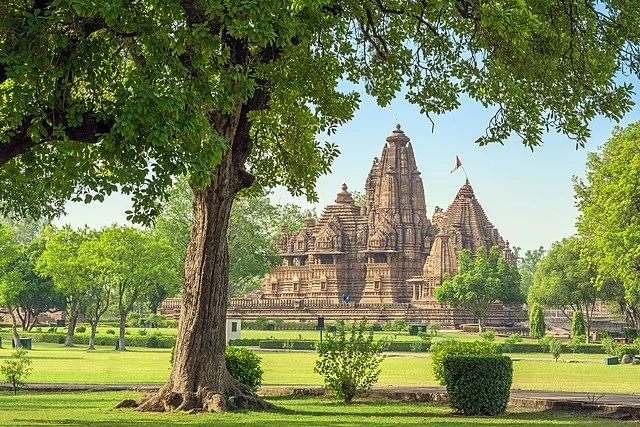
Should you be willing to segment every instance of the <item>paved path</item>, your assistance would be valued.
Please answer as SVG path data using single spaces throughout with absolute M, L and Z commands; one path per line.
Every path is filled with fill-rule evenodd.
M 511 399 L 529 399 L 537 401 L 595 403 L 601 405 L 617 405 L 640 409 L 640 396 L 636 395 L 616 394 L 592 394 L 581 392 L 559 392 L 520 390 L 513 389 L 511 393 Z M 150 391 L 158 389 L 162 384 L 29 384 L 29 389 L 35 391 L 118 391 L 125 390 Z M 374 396 L 396 398 L 400 396 L 423 395 L 446 396 L 446 387 L 395 387 L 379 386 L 373 388 Z M 324 388 L 320 386 L 289 385 L 285 386 L 264 386 L 258 394 L 265 395 L 319 395 L 324 393 Z M 0 389 L 7 390 L 11 388 L 6 384 L 0 384 Z M 430 400 L 442 400 L 435 398 Z

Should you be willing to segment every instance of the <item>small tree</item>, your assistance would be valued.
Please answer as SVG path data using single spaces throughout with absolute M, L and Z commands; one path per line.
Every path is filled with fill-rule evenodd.
M 571 337 L 580 336 L 586 336 L 584 317 L 581 311 L 574 311 L 573 313 L 572 320 Z
M 556 363 L 562 352 L 562 346 L 560 342 L 560 341 L 555 338 L 551 338 L 549 341 L 549 352 L 553 357 L 555 361 Z
M 349 334 L 343 322 L 338 322 L 335 335 L 328 334 L 320 352 L 319 358 L 316 363 L 314 371 L 324 377 L 325 386 L 332 391 L 337 398 L 343 399 L 346 404 L 350 403 L 355 396 L 371 388 L 378 380 L 381 369 L 380 364 L 384 358 L 379 354 L 383 343 L 379 341 L 374 341 L 373 331 L 369 329 L 364 318 L 360 323 L 351 325 Z
M 11 359 L 5 360 L 3 364 L 0 367 L 0 373 L 5 377 L 5 382 L 12 385 L 14 395 L 16 395 L 18 387 L 26 385 L 25 380 L 31 373 L 32 369 L 31 365 L 33 361 L 27 357 L 27 352 L 25 349 L 19 348 L 12 353 Z
M 531 309 L 530 314 L 530 336 L 538 338 L 544 337 L 546 333 L 546 324 L 544 318 L 544 313 L 540 305 L 534 303 Z
M 160 327 L 164 327 L 166 323 L 166 317 L 162 315 L 156 314 L 150 314 L 147 318 L 147 320 L 153 324 L 157 331 Z
M 439 323 L 430 323 L 427 328 L 430 333 L 434 335 L 437 335 L 439 330 L 441 329 L 441 327 Z
M 406 320 L 402 319 L 397 319 L 392 322 L 392 326 L 391 326 L 394 331 L 401 332 L 406 331 L 408 326 Z
M 492 330 L 487 330 L 483 332 L 482 332 L 479 334 L 481 341 L 487 342 L 491 342 L 495 341 L 495 332 Z
M 586 342 L 586 337 L 583 335 L 573 335 L 567 345 L 567 347 L 574 353 L 577 351 L 580 346 Z

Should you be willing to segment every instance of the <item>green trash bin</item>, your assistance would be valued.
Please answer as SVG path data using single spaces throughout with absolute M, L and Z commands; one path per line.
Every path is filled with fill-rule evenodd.
M 32 338 L 20 338 L 21 347 L 27 350 L 31 350 L 32 348 Z M 15 348 L 15 342 L 12 338 L 12 348 Z
M 619 364 L 618 357 L 616 356 L 605 357 L 605 364 L 608 365 L 615 365 Z

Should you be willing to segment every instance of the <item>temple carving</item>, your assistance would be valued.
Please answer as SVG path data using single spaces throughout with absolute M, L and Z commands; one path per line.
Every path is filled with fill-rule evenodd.
M 407 311 L 432 308 L 447 309 L 446 305 L 435 302 L 434 291 L 441 283 L 445 274 L 456 275 L 458 256 L 464 248 L 475 252 L 477 248 L 499 246 L 505 259 L 515 265 L 515 258 L 509 246 L 486 216 L 468 180 L 462 186 L 447 209 L 436 207 L 430 220 L 427 215 L 424 187 L 410 141 L 399 125 L 386 140 L 380 158 L 374 158 L 371 169 L 366 179 L 364 203 L 358 206 L 344 183 L 333 204 L 326 206 L 317 221 L 310 217 L 306 218 L 301 228 L 292 233 L 284 224 L 278 239 L 274 242 L 283 258 L 282 264 L 269 274 L 260 288 L 249 295 L 247 299 L 261 301 L 260 306 L 277 305 L 277 301 L 297 301 L 298 306 L 321 307 L 349 303 L 365 307 L 386 306 L 406 307 Z M 246 306 L 237 300 L 232 303 L 232 308 Z

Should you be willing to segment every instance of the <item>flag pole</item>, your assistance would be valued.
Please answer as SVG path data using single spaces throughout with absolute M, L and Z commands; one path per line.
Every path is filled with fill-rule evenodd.
M 468 176 L 465 169 L 463 164 L 461 164 L 461 167 L 465 176 L 467 182 L 469 181 Z

